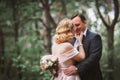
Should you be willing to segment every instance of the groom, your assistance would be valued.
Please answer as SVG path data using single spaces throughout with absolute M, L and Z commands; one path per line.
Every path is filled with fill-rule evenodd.
M 103 80 L 102 75 L 100 68 L 100 60 L 102 53 L 102 43 L 100 35 L 99 35 L 88 30 L 86 24 L 87 24 L 86 19 L 82 14 L 78 14 L 74 15 L 71 19 L 74 24 L 74 28 L 76 28 L 76 35 L 79 35 L 82 30 L 83 34 L 83 45 L 86 55 L 85 53 L 86 57 L 85 60 L 81 62 L 77 63 L 78 64 L 74 66 L 70 66 L 65 69 L 64 73 L 67 75 L 71 75 L 77 73 L 80 75 L 81 80 Z M 72 44 L 76 41 L 74 39 Z M 75 44 L 74 45 L 75 47 Z

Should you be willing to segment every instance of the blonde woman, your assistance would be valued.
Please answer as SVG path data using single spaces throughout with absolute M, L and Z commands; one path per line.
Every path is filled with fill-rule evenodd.
M 53 38 L 54 43 L 52 47 L 52 55 L 57 56 L 58 58 L 59 65 L 58 68 L 58 76 L 56 77 L 52 77 L 52 79 L 50 80 L 80 80 L 80 78 L 78 74 L 77 73 L 72 75 L 68 76 L 64 74 L 64 71 L 67 67 L 75 64 L 75 62 L 81 61 L 85 59 L 85 54 L 82 43 L 82 35 L 83 35 L 82 33 L 78 36 L 76 38 L 79 44 L 78 43 L 79 47 L 79 51 L 75 48 L 74 47 L 70 42 L 73 38 L 74 38 L 75 34 L 74 26 L 70 19 L 64 18 L 66 19 L 61 20 L 58 25 L 56 29 L 56 32 Z

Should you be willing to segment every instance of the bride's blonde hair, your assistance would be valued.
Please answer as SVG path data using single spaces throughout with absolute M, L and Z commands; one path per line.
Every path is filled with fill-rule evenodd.
M 73 28 L 73 24 L 69 22 L 71 20 L 66 18 L 62 20 L 61 20 L 58 25 L 56 29 L 56 32 L 54 38 L 56 43 L 61 44 L 59 43 L 69 42 L 74 36 Z

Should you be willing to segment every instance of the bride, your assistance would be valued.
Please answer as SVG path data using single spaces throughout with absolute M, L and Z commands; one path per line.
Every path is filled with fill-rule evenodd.
M 75 48 L 74 47 L 70 42 L 73 38 L 74 40 L 75 33 L 74 26 L 70 19 L 64 18 L 66 19 L 61 20 L 56 29 L 56 32 L 53 38 L 54 44 L 53 42 L 52 49 L 52 55 L 56 56 L 57 58 L 58 56 L 58 75 L 57 77 L 55 76 L 52 77 L 51 80 L 80 80 L 80 78 L 78 74 L 77 73 L 73 75 L 69 76 L 65 75 L 64 73 L 64 69 L 67 67 L 75 64 L 75 62 L 81 61 L 85 59 L 85 54 L 82 43 L 82 35 L 83 37 L 82 31 L 80 35 L 76 37 L 77 40 L 79 44 L 78 43 L 79 47 L 78 50 Z

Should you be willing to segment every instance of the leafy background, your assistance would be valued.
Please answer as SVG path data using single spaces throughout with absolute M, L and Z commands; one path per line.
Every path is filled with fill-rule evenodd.
M 50 50 L 46 51 L 46 48 L 45 44 L 47 41 L 45 41 L 45 34 L 47 28 L 43 25 L 44 18 L 41 17 L 43 17 L 44 7 L 41 7 L 41 2 L 42 0 L 8 0 L 0 0 L 0 80 L 49 80 L 51 76 L 50 72 L 48 71 L 41 71 L 39 63 L 41 56 L 47 54 L 51 54 Z M 55 22 L 57 24 L 61 19 L 65 17 L 69 17 L 75 13 L 78 12 L 82 13 L 86 16 L 88 23 L 88 28 L 93 31 L 98 33 L 102 36 L 103 46 L 103 53 L 102 58 L 100 62 L 103 75 L 103 76 L 105 80 L 109 80 L 109 74 L 107 73 L 113 72 L 114 77 L 115 78 L 110 80 L 119 80 L 120 72 L 120 56 L 119 52 L 120 40 L 120 25 L 119 20 L 120 22 L 120 16 L 118 22 L 115 27 L 114 32 L 114 61 L 112 65 L 114 64 L 114 70 L 112 70 L 108 69 L 108 57 L 107 42 L 108 40 L 106 39 L 107 35 L 106 29 L 99 16 L 96 10 L 95 4 L 95 0 L 43 0 L 43 1 L 47 2 L 48 1 L 50 12 L 49 13 Z M 102 0 L 99 9 L 100 7 L 101 11 L 106 9 L 103 8 L 107 6 L 104 4 L 110 4 L 111 0 Z M 52 37 L 54 33 L 55 31 L 55 25 L 53 28 L 53 24 L 49 24 L 51 25 L 46 25 L 48 26 L 48 30 L 51 30 L 50 36 Z M 49 42 L 53 42 L 51 37 Z M 51 46 L 47 48 L 51 49 Z M 105 2 L 109 2 L 109 3 L 105 3 Z M 110 12 L 112 11 L 108 11 L 106 12 Z M 114 10 L 114 8 L 111 9 Z

